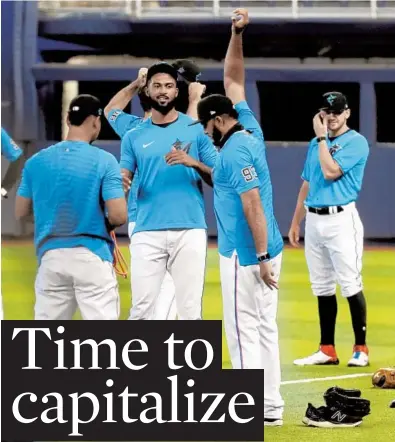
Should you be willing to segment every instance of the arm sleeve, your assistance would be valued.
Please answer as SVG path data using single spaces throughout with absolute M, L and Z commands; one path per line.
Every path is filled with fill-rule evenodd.
M 135 172 L 136 168 L 136 159 L 132 143 L 132 137 L 128 134 L 122 138 L 121 147 L 120 169 L 126 169 L 133 173 Z
M 362 137 L 353 138 L 343 147 L 334 154 L 333 158 L 338 164 L 344 174 L 351 170 L 351 169 L 361 161 L 366 161 L 369 154 L 369 148 L 367 140 L 361 136 Z
M 29 168 L 29 161 L 27 161 L 24 167 L 22 172 L 21 181 L 17 191 L 17 195 L 26 198 L 32 199 L 32 190 L 30 177 Z
M 198 138 L 198 144 L 199 160 L 203 162 L 207 167 L 213 168 L 217 157 L 218 153 L 210 139 L 206 134 L 202 132 Z
M 241 101 L 235 105 L 235 109 L 238 113 L 238 119 L 245 129 L 253 133 L 254 136 L 258 137 L 263 140 L 264 138 L 263 132 L 260 125 L 255 116 L 255 115 L 249 107 L 246 101 Z
M 260 185 L 260 181 L 255 170 L 253 157 L 250 151 L 244 146 L 240 145 L 235 149 L 229 152 L 225 161 L 224 162 L 224 167 L 229 180 L 229 182 L 239 195 L 248 191 Z
M 18 146 L 16 144 L 2 127 L 1 132 L 1 152 L 9 162 L 13 162 L 17 160 L 22 154 L 23 153 L 22 149 Z
M 304 166 L 301 177 L 304 181 L 310 181 L 310 162 L 312 146 L 312 142 L 310 142 L 306 156 Z
M 130 114 L 126 113 L 120 109 L 113 109 L 107 114 L 107 119 L 110 125 L 120 138 L 121 138 L 125 135 L 127 131 L 137 126 L 142 120 L 141 118 Z
M 106 169 L 104 174 L 102 186 L 102 196 L 104 201 L 117 198 L 123 198 L 124 196 L 120 166 L 117 161 L 113 155 L 109 154 L 108 156 Z

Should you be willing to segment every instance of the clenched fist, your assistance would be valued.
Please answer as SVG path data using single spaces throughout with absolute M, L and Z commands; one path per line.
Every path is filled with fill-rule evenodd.
M 249 24 L 249 20 L 248 13 L 247 9 L 241 8 L 240 8 L 233 11 L 232 20 L 232 32 L 238 34 L 243 31 L 248 24 Z
M 139 89 L 142 89 L 146 84 L 148 68 L 140 68 L 139 72 L 138 73 L 138 78 L 137 78 L 139 85 Z
M 190 83 L 188 88 L 189 96 L 189 102 L 191 102 L 200 101 L 200 100 L 206 89 L 206 86 L 198 82 L 193 82 L 191 83 Z

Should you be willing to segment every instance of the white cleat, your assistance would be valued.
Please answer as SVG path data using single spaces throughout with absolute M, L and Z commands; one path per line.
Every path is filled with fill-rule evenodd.
M 302 366 L 315 365 L 337 365 L 339 364 L 339 360 L 336 355 L 333 357 L 328 355 L 321 350 L 318 350 L 318 351 L 307 357 L 300 359 L 298 359 L 294 360 L 294 365 Z
M 365 367 L 369 365 L 369 357 L 367 353 L 367 348 L 365 346 L 364 350 L 366 349 L 366 351 L 363 351 L 363 350 L 356 347 L 354 347 L 354 352 L 351 359 L 349 360 L 348 365 L 350 367 Z
M 283 420 L 281 419 L 269 418 L 265 418 L 264 421 L 264 426 L 283 426 Z

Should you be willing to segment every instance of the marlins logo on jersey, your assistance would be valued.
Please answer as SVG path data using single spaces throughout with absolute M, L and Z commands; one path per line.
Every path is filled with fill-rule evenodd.
M 172 147 L 176 149 L 177 150 L 184 150 L 188 155 L 192 144 L 191 142 L 187 143 L 184 145 L 182 144 L 184 143 L 177 138 L 175 142 L 173 143 Z
M 335 144 L 331 146 L 329 151 L 332 157 L 338 150 L 339 150 L 343 147 L 338 144 Z

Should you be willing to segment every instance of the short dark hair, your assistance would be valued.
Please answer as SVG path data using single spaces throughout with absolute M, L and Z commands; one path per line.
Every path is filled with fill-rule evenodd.
M 177 83 L 178 78 L 178 74 L 177 69 L 168 63 L 166 62 L 160 62 L 154 64 L 150 66 L 147 72 L 147 84 L 151 78 L 155 75 L 159 73 L 162 73 L 167 74 L 174 78 L 174 79 Z
M 87 118 L 92 115 L 97 117 L 102 115 L 103 113 L 99 99 L 97 97 L 87 94 L 81 94 L 74 98 L 69 105 L 69 109 L 68 113 L 70 124 L 74 126 L 78 126 L 82 125 Z

